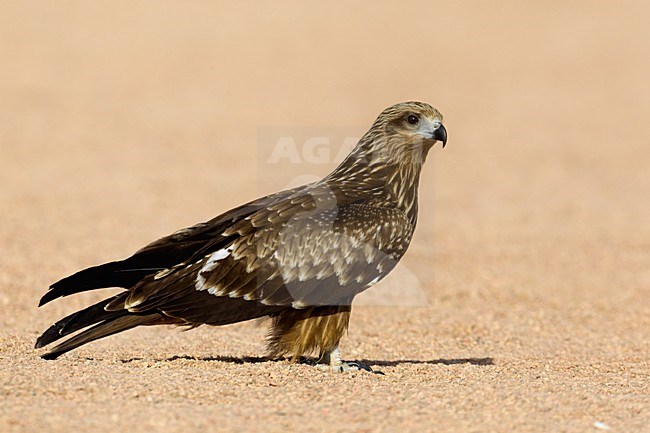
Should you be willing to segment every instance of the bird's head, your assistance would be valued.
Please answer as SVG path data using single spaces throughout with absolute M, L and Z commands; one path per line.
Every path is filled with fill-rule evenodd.
M 444 148 L 447 140 L 447 132 L 442 123 L 442 114 L 430 105 L 422 102 L 404 102 L 389 107 L 381 112 L 371 127 L 363 136 L 349 155 L 326 179 L 344 179 L 350 183 L 351 173 L 366 171 L 374 176 L 382 170 L 384 178 L 389 172 L 396 173 L 419 173 L 430 149 L 436 142 L 441 141 Z M 362 176 L 355 176 L 360 179 L 368 179 Z
M 447 139 L 447 133 L 445 128 L 442 123 L 442 116 L 440 112 L 428 104 L 420 102 L 404 102 L 392 106 L 383 111 L 378 117 L 373 128 L 377 127 L 383 128 L 389 136 L 403 140 L 406 144 L 416 141 L 424 141 L 431 146 L 437 141 L 441 141 L 444 149 Z
M 381 112 L 372 126 L 359 143 L 359 150 L 369 156 L 371 162 L 390 162 L 402 164 L 423 162 L 429 150 L 436 142 L 441 141 L 444 149 L 447 139 L 447 132 L 442 123 L 442 116 L 440 112 L 427 103 L 419 102 L 404 102 L 392 106 Z

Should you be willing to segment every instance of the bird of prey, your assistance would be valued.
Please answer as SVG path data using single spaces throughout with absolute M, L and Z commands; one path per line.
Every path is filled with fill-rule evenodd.
M 170 324 L 192 327 L 203 325 L 224 325 L 265 317 L 270 319 L 268 342 L 269 355 L 273 357 L 290 356 L 293 361 L 314 352 L 319 356 L 317 365 L 324 369 L 341 372 L 359 369 L 359 364 L 342 362 L 338 348 L 339 342 L 348 327 L 352 301 L 356 295 L 378 282 L 392 270 L 407 250 L 415 229 L 418 209 L 417 196 L 420 173 L 428 152 L 438 140 L 446 145 L 447 133 L 438 110 L 423 102 L 407 102 L 394 105 L 384 110 L 350 153 L 335 170 L 320 181 L 273 194 L 242 205 L 205 222 L 183 229 L 143 247 L 130 257 L 82 270 L 53 284 L 40 301 L 41 306 L 55 299 L 86 291 L 109 287 L 124 288 L 122 292 L 59 320 L 38 338 L 35 348 L 41 348 L 71 334 L 77 333 L 40 356 L 51 360 L 86 343 L 139 326 Z

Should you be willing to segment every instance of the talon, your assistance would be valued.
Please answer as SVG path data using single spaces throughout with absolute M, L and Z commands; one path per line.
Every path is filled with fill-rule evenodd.
M 356 372 L 363 371 L 374 372 L 368 365 L 362 363 L 352 362 L 343 362 L 335 364 L 327 364 L 319 363 L 314 366 L 320 370 L 329 371 L 336 373 Z
M 366 364 L 359 362 L 345 362 L 341 360 L 337 345 L 333 350 L 322 354 L 315 366 L 319 369 L 325 371 L 329 371 L 337 373 L 351 372 L 355 372 L 363 370 L 370 372 L 374 371 Z

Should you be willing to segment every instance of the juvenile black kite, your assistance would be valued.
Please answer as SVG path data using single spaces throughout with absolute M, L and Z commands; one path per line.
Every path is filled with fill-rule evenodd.
M 352 299 L 385 277 L 395 266 L 409 246 L 417 222 L 417 196 L 420 173 L 428 151 L 438 140 L 445 146 L 447 137 L 440 112 L 427 104 L 416 101 L 396 104 L 383 111 L 345 160 L 331 173 L 320 181 L 264 197 L 231 210 L 209 221 L 176 232 L 146 246 L 127 259 L 89 268 L 54 283 L 39 302 L 43 305 L 55 299 L 85 291 L 109 287 L 122 287 L 125 291 L 64 318 L 53 325 L 37 339 L 36 349 L 81 330 L 41 356 L 52 359 L 91 341 L 142 325 L 174 324 L 195 327 L 202 324 L 223 325 L 264 317 L 272 319 L 268 343 L 270 356 L 290 355 L 295 359 L 314 352 L 320 355 L 319 366 L 336 371 L 355 370 L 358 364 L 341 362 L 337 344 L 348 327 Z

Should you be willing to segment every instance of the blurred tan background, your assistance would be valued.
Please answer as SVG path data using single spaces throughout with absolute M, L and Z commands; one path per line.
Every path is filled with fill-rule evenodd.
M 650 6 L 644 1 L 448 2 L 288 2 L 2 1 L 0 9 L 0 363 L 1 431 L 65 431 L 109 426 L 137 432 L 165 427 L 177 430 L 251 430 L 262 425 L 269 431 L 396 431 L 589 431 L 608 426 L 614 431 L 650 431 L 649 349 L 650 309 L 650 46 L 648 34 Z M 243 361 L 243 356 L 262 356 L 264 329 L 249 325 L 181 333 L 164 329 L 139 330 L 89 345 L 55 362 L 42 362 L 30 348 L 39 332 L 53 321 L 105 294 L 83 294 L 36 310 L 37 300 L 50 283 L 83 267 L 127 256 L 149 241 L 283 186 L 303 170 L 323 176 L 338 161 L 285 168 L 265 163 L 268 150 L 260 130 L 365 131 L 382 108 L 411 99 L 429 102 L 444 114 L 450 143 L 433 149 L 420 186 L 420 223 L 402 270 L 377 287 L 403 299 L 406 305 L 364 305 L 356 309 L 343 356 L 367 360 L 386 375 L 326 376 L 305 366 Z

